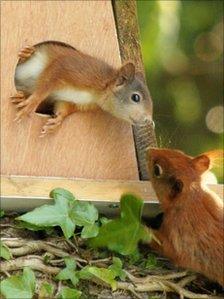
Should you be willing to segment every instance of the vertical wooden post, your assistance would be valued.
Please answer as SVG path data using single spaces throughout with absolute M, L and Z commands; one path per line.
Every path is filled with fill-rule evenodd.
M 142 71 L 144 78 L 146 84 L 144 69 L 142 59 L 140 44 L 140 37 L 137 17 L 136 0 L 112 0 L 117 31 L 121 58 L 123 62 L 124 61 L 130 60 L 134 62 L 138 70 Z M 133 132 L 138 163 L 139 176 L 141 180 L 148 180 L 148 176 L 145 153 L 146 149 L 150 146 L 156 146 L 156 138 L 155 134 L 154 129 L 151 125 L 147 124 L 143 126 L 137 126 L 133 127 Z

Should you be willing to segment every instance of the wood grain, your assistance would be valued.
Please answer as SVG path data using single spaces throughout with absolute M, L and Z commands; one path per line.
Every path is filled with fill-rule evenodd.
M 58 178 L 15 176 L 2 176 L 1 179 L 2 192 L 1 197 L 9 197 L 26 198 L 29 202 L 29 198 L 37 197 L 46 199 L 49 198 L 49 194 L 52 189 L 60 187 L 71 191 L 80 200 L 119 202 L 121 194 L 126 193 L 133 193 L 142 197 L 146 201 L 156 202 L 156 196 L 149 182 L 114 180 L 96 180 L 74 179 Z
M 102 58 L 114 66 L 120 66 L 120 58 L 113 13 L 110 1 L 1 1 L 1 86 L 2 90 L 1 109 L 1 150 L 2 158 L 1 173 L 17 175 L 77 177 L 91 179 L 139 179 L 132 132 L 131 127 L 125 123 L 116 119 L 108 114 L 101 112 L 77 113 L 72 115 L 64 122 L 62 127 L 56 134 L 43 139 L 38 138 L 41 127 L 46 120 L 36 115 L 23 121 L 18 125 L 13 122 L 15 111 L 8 99 L 15 91 L 14 82 L 14 71 L 17 61 L 17 53 L 20 48 L 28 44 L 34 44 L 47 40 L 55 40 L 67 43 L 89 54 Z

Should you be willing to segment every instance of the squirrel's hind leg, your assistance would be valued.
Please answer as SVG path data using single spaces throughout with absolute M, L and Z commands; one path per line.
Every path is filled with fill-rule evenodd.
M 19 51 L 18 55 L 19 59 L 19 63 L 25 62 L 35 51 L 35 47 L 31 46 L 27 46 L 23 48 Z
M 57 101 L 55 102 L 54 113 L 54 117 L 49 118 L 43 127 L 41 132 L 40 137 L 43 137 L 50 133 L 52 133 L 61 126 L 62 123 L 65 118 L 69 115 L 77 111 L 77 108 L 75 104 L 69 102 L 61 101 Z

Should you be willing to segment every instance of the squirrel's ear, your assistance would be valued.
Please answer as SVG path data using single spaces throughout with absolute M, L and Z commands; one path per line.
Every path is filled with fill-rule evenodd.
M 204 173 L 206 171 L 210 168 L 210 158 L 205 154 L 201 154 L 203 155 L 200 155 L 192 159 L 192 163 L 197 172 L 200 174 Z
M 208 169 L 210 169 L 214 166 L 215 166 L 219 167 L 221 164 L 222 166 L 222 161 L 224 157 L 224 151 L 220 149 L 215 149 L 217 150 L 212 150 L 205 153 L 193 159 L 193 163 L 195 164 L 195 163 L 199 165 L 200 163 L 205 165 L 204 170 L 203 172 L 203 167 L 200 166 L 199 168 L 201 168 L 203 173 L 205 171 Z M 200 162 L 196 162 L 200 160 L 202 161 Z M 202 158 L 203 156 L 203 160 Z M 204 163 L 203 161 L 204 159 Z
M 129 62 L 122 66 L 118 72 L 118 76 L 116 81 L 116 85 L 119 86 L 133 81 L 135 74 L 135 67 L 133 63 Z
M 137 73 L 136 71 L 136 76 L 139 80 L 144 81 L 145 81 L 145 77 L 143 73 L 143 72 L 138 71 Z

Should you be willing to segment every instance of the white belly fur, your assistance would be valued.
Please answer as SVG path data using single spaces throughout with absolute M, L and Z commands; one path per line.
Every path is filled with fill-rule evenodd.
M 44 69 L 47 63 L 47 58 L 48 60 L 46 53 L 43 51 L 36 51 L 28 60 L 21 64 L 17 66 L 15 74 L 16 80 L 18 80 L 19 84 L 29 85 L 29 81 L 33 85 L 34 83 Z
M 78 104 L 84 104 L 84 105 L 92 103 L 94 100 L 94 95 L 89 92 L 80 90 L 73 88 L 69 87 L 71 88 L 66 88 L 53 92 L 50 96 L 57 100 L 72 102 Z

